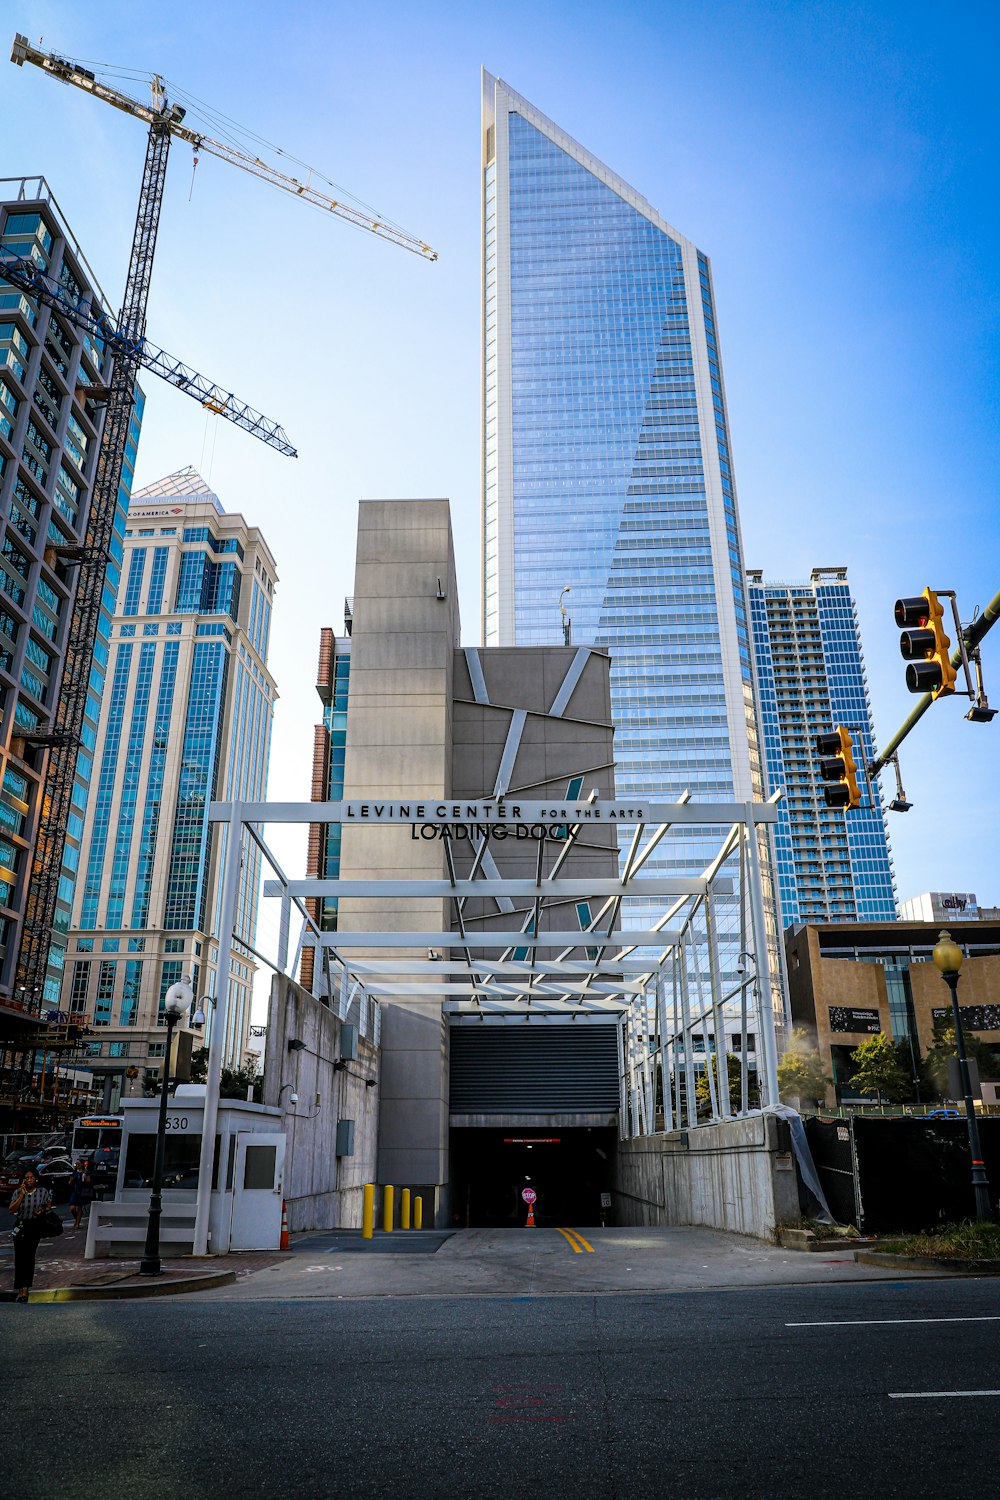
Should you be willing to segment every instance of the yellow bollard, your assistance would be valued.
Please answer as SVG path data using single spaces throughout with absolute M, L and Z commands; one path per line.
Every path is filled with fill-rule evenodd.
M 384 1185 L 383 1190 L 383 1200 L 382 1229 L 386 1232 L 392 1232 L 394 1228 L 394 1185 Z
M 374 1184 L 365 1184 L 363 1188 L 363 1215 L 362 1238 L 373 1239 L 375 1189 Z
M 400 1218 L 400 1228 L 403 1230 L 410 1230 L 411 1190 L 404 1187 L 401 1191 Z
M 413 1201 L 414 1230 L 422 1230 L 422 1196 L 416 1196 Z

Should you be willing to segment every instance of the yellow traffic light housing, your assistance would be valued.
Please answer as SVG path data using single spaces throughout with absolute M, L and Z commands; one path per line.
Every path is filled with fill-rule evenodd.
M 930 693 L 934 699 L 954 692 L 956 673 L 950 661 L 950 640 L 943 627 L 944 610 L 935 591 L 926 587 L 921 596 L 898 599 L 895 605 L 895 622 L 903 631 L 900 640 L 901 655 L 909 664 L 906 671 L 906 686 L 911 693 Z
M 816 736 L 815 747 L 820 757 L 820 776 L 822 781 L 829 784 L 822 787 L 827 807 L 849 809 L 855 809 L 861 806 L 861 795 L 857 779 L 857 770 L 854 758 L 851 730 L 845 726 L 838 726 L 835 730 Z

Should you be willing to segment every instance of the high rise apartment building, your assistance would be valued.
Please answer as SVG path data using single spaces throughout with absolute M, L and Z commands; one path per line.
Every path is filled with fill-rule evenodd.
M 638 193 L 505 83 L 483 73 L 483 414 L 484 640 L 487 645 L 532 645 L 562 641 L 560 603 L 567 605 L 573 642 L 609 648 L 618 795 L 749 801 L 763 791 L 742 552 L 714 295 L 709 260 Z M 716 832 L 691 826 L 665 837 L 645 867 L 651 874 L 701 873 L 719 850 Z M 764 851 L 765 900 L 775 969 L 780 965 L 769 855 Z
M 211 800 L 265 798 L 275 687 L 267 666 L 275 561 L 260 531 L 238 514 L 227 514 L 200 475 L 188 468 L 135 494 L 129 510 L 122 576 L 112 633 L 108 688 L 96 748 L 97 777 L 86 821 L 62 1008 L 88 1014 L 100 1037 L 89 1045 L 94 1072 L 110 1080 L 132 1068 L 154 1073 L 163 1064 L 163 999 L 170 985 L 188 976 L 197 995 L 214 995 L 223 839 L 207 822 Z M 234 951 L 224 1055 L 227 1065 L 240 1066 L 248 1033 L 255 963 L 247 946 Z M 235 932 L 243 945 L 254 945 L 260 862 L 251 852 L 241 874 Z M 214 1011 L 207 1006 L 209 1032 Z
M 126 518 L 144 399 L 137 387 L 119 494 L 65 844 L 48 968 L 41 995 L 16 992 L 17 963 L 46 769 L 45 734 L 53 722 L 71 619 L 75 578 L 71 552 L 85 541 L 103 419 L 99 388 L 110 380 L 111 360 L 100 340 L 80 332 L 68 321 L 0 279 L 0 760 L 0 996 L 34 1010 L 57 1005 L 108 660 L 111 617 L 120 574 Z M 45 179 L 37 177 L 0 182 L 0 245 L 12 256 L 28 259 L 61 284 L 70 298 L 93 301 L 107 311 L 107 302 Z
M 863 807 L 849 811 L 826 807 L 814 738 L 841 724 L 852 728 L 858 767 L 874 758 L 875 742 L 856 610 L 845 568 L 815 568 L 806 584 L 766 581 L 762 570 L 748 570 L 748 593 L 755 651 L 768 794 L 783 789 L 775 835 L 776 865 L 782 915 L 786 926 L 815 922 L 886 921 L 897 917 L 893 870 L 879 786 L 862 779 Z

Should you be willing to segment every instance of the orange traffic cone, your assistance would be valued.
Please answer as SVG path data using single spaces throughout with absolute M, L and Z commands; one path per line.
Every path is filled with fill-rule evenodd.
M 536 1227 L 534 1216 L 534 1204 L 530 1203 L 528 1206 L 528 1214 L 525 1227 Z
M 289 1237 L 286 1206 L 284 1198 L 282 1202 L 281 1223 L 279 1249 L 284 1252 L 289 1250 Z

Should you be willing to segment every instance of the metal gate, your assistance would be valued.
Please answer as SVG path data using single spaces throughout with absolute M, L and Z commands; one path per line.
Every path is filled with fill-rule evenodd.
M 451 1025 L 450 1030 L 450 1112 L 472 1114 L 488 1113 L 613 1112 L 620 1108 L 618 1026 L 615 1022 L 582 1025 L 533 1023 L 517 1025 Z

